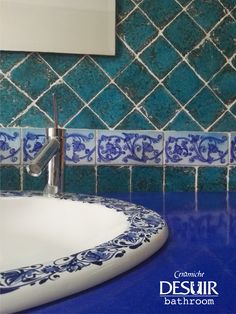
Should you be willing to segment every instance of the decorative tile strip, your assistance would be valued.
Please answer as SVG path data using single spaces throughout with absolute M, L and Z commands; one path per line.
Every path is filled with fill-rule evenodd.
M 20 129 L 12 128 L 0 128 L 0 164 L 20 164 Z
M 215 133 L 193 132 L 165 132 L 165 160 L 166 164 L 173 165 L 206 165 L 211 166 L 220 165 L 224 165 L 228 164 L 228 135 L 225 133 Z
M 85 130 L 68 129 L 65 136 L 66 137 L 65 142 L 65 160 L 66 164 L 74 165 L 77 164 L 84 165 L 91 164 L 95 164 L 95 131 Z
M 231 133 L 231 138 L 230 153 L 230 163 L 232 164 L 236 164 L 236 133 Z
M 22 129 L 23 137 L 23 162 L 24 164 L 28 164 L 37 154 L 42 148 L 46 141 L 46 130 L 44 129 Z
M 163 136 L 162 132 L 150 131 L 106 131 L 102 130 L 98 131 L 97 146 L 97 164 L 142 164 L 153 165 L 162 164 L 163 142 Z

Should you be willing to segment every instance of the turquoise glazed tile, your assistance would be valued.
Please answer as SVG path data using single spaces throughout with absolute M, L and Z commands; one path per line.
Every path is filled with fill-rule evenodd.
M 104 69 L 107 74 L 114 78 L 119 75 L 124 68 L 132 62 L 134 56 L 133 55 L 125 46 L 119 38 L 117 36 L 116 41 L 116 57 L 112 56 L 97 56 L 92 58 Z
M 149 120 L 142 115 L 139 111 L 135 110 L 124 119 L 116 128 L 116 129 L 123 130 L 132 130 L 136 129 L 141 130 L 152 130 L 154 129 L 153 125 L 149 122 Z
M 135 52 L 139 52 L 140 51 L 146 46 L 148 41 L 152 41 L 150 40 L 159 33 L 157 31 L 155 28 L 150 22 L 139 10 L 135 10 L 125 21 L 118 26 L 117 31 L 119 35 Z
M 196 22 L 200 25 L 207 31 L 209 31 L 224 15 L 224 8 L 218 1 L 212 0 L 195 0 L 190 5 L 187 10 L 188 13 L 193 17 Z
M 21 160 L 21 156 L 20 145 L 21 147 L 20 140 L 20 129 L 14 128 L 0 128 L 0 165 L 9 164 L 7 165 L 14 164 L 20 164 Z
M 229 191 L 231 191 L 236 192 L 236 167 L 230 167 L 229 174 Z
M 134 7 L 134 3 L 129 0 L 118 0 L 120 1 L 116 1 L 117 20 L 117 22 L 120 22 Z
M 133 109 L 133 105 L 127 97 L 113 84 L 111 84 L 97 97 L 91 102 L 90 106 L 99 116 L 103 117 L 103 119 L 109 127 L 113 127 L 125 116 Z
M 230 163 L 236 165 L 236 133 L 231 133 L 231 137 L 230 152 Z
M 46 142 L 46 129 L 38 129 L 40 128 L 34 129 L 29 128 L 31 129 L 25 128 L 23 129 L 22 130 L 22 143 L 23 149 L 22 147 L 23 153 L 23 163 L 25 164 L 29 164 L 35 157 L 43 147 Z
M 154 0 L 156 1 L 150 0 L 144 0 L 146 1 L 142 1 L 141 6 L 140 4 L 141 9 L 145 11 L 145 12 L 152 20 L 158 27 L 162 28 L 167 24 L 181 11 L 181 7 L 173 0 L 164 0 L 166 1 L 160 0 Z
M 171 95 L 166 89 L 166 88 L 162 86 L 158 86 L 150 95 L 149 97 L 144 100 L 140 107 L 141 110 L 158 129 L 161 129 L 176 113 L 180 108 L 179 106 Z
M 202 167 L 204 168 L 199 168 L 198 173 L 198 191 L 215 192 L 221 192 L 226 191 L 226 180 L 227 168 L 225 167 L 211 167 Z
M 109 81 L 108 77 L 102 72 L 99 68 L 91 59 L 87 57 L 80 62 L 77 66 L 64 77 L 64 79 L 75 91 L 82 99 L 86 101 L 90 101 Z
M 227 133 L 214 133 L 192 132 L 165 132 L 165 163 L 169 165 L 190 165 L 197 166 L 204 165 L 213 166 L 218 165 L 216 166 L 224 165 L 228 164 L 229 157 L 228 146 L 228 137 Z
M 236 0 L 221 0 L 221 2 L 225 7 L 229 9 L 233 9 L 236 5 Z
M 186 112 L 182 111 L 175 117 L 175 118 L 172 122 L 165 127 L 165 130 L 180 131 L 188 130 L 191 131 L 201 131 L 201 128 Z
M 210 83 L 210 85 L 217 95 L 221 98 L 224 103 L 228 105 L 233 103 L 235 101 L 236 97 L 236 72 L 231 66 L 227 65 L 213 78 L 213 79 Z
M 1 166 L 0 169 L 0 190 L 4 190 L 8 191 L 9 190 L 13 191 L 20 190 L 21 186 L 20 185 L 20 169 L 16 167 L 12 166 Z
M 53 105 L 53 93 L 55 96 L 57 104 L 58 120 L 60 126 L 63 126 L 85 105 L 74 92 L 64 84 L 60 83 L 55 85 L 36 102 L 40 109 L 47 113 L 54 120 Z
M 165 172 L 165 191 L 168 192 L 190 192 L 195 190 L 195 178 L 196 172 L 194 168 L 184 167 L 166 167 Z
M 140 167 L 135 166 L 137 167 L 132 167 L 132 176 L 131 183 L 132 181 L 131 190 L 133 192 L 162 192 L 163 190 L 163 168 L 161 167 L 152 167 L 138 166 Z
M 215 47 L 210 41 L 204 41 L 204 43 L 199 47 L 198 47 L 192 51 L 188 57 L 188 59 L 190 63 L 195 69 L 198 74 L 200 74 L 203 79 L 207 81 L 224 65 L 226 60 L 223 56 Z
M 215 43 L 220 49 L 227 57 L 231 57 L 235 52 L 236 48 L 236 44 L 235 40 L 236 34 L 236 23 L 234 19 L 228 16 L 216 27 L 211 35 L 212 38 Z
M 13 126 L 29 127 L 40 128 L 49 127 L 53 127 L 54 124 L 46 117 L 44 113 L 42 113 L 39 109 L 35 107 L 31 107 L 24 115 L 20 116 L 17 120 L 12 123 Z
M 200 93 L 188 104 L 186 108 L 194 118 L 195 119 L 205 128 L 207 128 L 211 125 L 223 114 L 226 109 L 226 108 L 222 103 L 211 91 L 211 90 L 206 87 L 202 89 Z
M 211 127 L 210 131 L 225 132 L 236 132 L 236 120 L 234 116 L 231 113 L 227 112 L 226 112 L 221 119 Z
M 189 66 L 185 63 L 182 63 L 176 67 L 174 70 L 166 79 L 164 83 L 165 85 L 174 96 L 183 104 L 184 104 L 192 98 L 202 86 L 202 83 L 196 75 Z
M 135 165 L 142 164 L 153 165 L 162 164 L 163 140 L 163 136 L 162 132 L 152 131 L 98 131 L 97 138 L 97 164 L 103 164 L 130 165 L 137 164 Z
M 180 55 L 179 55 L 173 47 L 162 37 L 158 37 L 158 39 L 153 43 L 142 53 L 140 57 L 143 61 L 158 78 L 162 78 L 168 74 L 173 68 L 181 59 Z
M 65 160 L 66 164 L 71 165 L 91 165 L 95 164 L 96 159 L 95 154 L 95 131 L 85 130 L 71 129 L 67 129 L 66 133 L 65 134 Z
M 0 102 L 1 106 L 0 113 L 1 111 L 0 118 L 0 123 L 1 123 L 5 126 L 7 126 L 13 119 L 15 117 L 23 111 L 31 102 L 29 98 L 27 97 L 12 85 L 8 80 L 4 79 L 0 82 Z
M 71 128 L 90 129 L 105 129 L 107 128 L 105 124 L 88 108 L 84 108 L 80 113 L 67 124 L 66 125 L 67 128 Z
M 116 80 L 116 82 L 125 93 L 136 103 L 142 100 L 145 96 L 149 92 L 156 86 L 158 82 L 151 76 L 142 64 L 137 61 L 134 61 Z
M 11 70 L 13 67 L 14 66 L 21 61 L 27 56 L 27 53 L 23 52 L 16 52 L 4 51 L 0 51 L 0 70 L 5 73 Z
M 92 166 L 83 166 L 77 167 L 71 166 L 67 166 L 65 167 L 64 180 L 64 186 L 65 192 L 74 193 L 95 194 L 96 190 L 95 168 Z
M 170 25 L 170 26 L 165 29 L 164 34 L 177 49 L 179 51 L 184 55 L 186 54 L 198 44 L 204 36 L 204 34 L 202 30 L 197 26 L 187 14 L 183 13 L 177 17 Z
M 11 77 L 12 81 L 16 84 L 23 90 L 31 97 L 35 99 L 47 89 L 54 82 L 58 79 L 58 77 L 37 54 L 33 54 L 25 61 L 18 67 L 11 72 Z
M 81 58 L 80 56 L 72 54 L 68 54 L 48 53 L 40 53 L 41 57 L 57 72 L 60 76 L 65 74 L 68 70 L 78 62 Z
M 130 190 L 129 181 L 130 183 L 130 171 L 128 167 L 100 166 L 97 169 L 97 185 L 98 185 L 97 189 L 98 193 L 110 193 L 115 192 L 119 193 L 125 192 L 129 192 Z
M 42 172 L 42 174 L 38 177 L 33 177 L 27 173 L 26 169 L 24 169 L 23 178 L 23 190 L 26 191 L 43 191 L 44 189 L 47 184 L 47 172 L 46 170 Z

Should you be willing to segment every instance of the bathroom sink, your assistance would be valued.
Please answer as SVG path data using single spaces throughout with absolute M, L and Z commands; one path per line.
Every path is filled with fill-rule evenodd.
M 118 200 L 92 196 L 64 194 L 59 197 L 46 197 L 38 193 L 2 192 L 0 198 L 0 313 L 13 313 L 43 304 L 87 289 L 114 277 L 124 272 L 140 263 L 156 252 L 165 242 L 168 236 L 168 231 L 165 221 L 155 212 L 141 206 Z

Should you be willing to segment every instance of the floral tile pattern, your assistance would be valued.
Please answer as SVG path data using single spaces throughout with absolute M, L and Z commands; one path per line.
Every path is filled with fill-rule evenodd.
M 100 164 L 156 164 L 162 164 L 163 140 L 163 135 L 161 132 L 149 131 L 98 131 L 97 146 L 97 163 Z
M 224 133 L 182 132 L 165 132 L 165 160 L 166 164 L 171 165 L 219 165 L 226 165 L 228 162 L 228 135 Z
M 70 129 L 66 131 L 65 138 L 66 136 L 65 143 L 65 160 L 66 164 L 74 165 L 78 164 L 81 165 L 95 164 L 95 131 Z
M 30 162 L 37 154 L 41 149 L 46 142 L 46 130 L 44 129 L 22 129 L 22 133 L 23 139 L 22 137 L 23 145 L 23 163 L 26 164 L 30 163 Z
M 0 128 L 0 165 L 3 164 L 20 164 L 20 157 L 21 153 L 20 148 L 21 147 L 20 142 L 20 129 L 8 128 Z

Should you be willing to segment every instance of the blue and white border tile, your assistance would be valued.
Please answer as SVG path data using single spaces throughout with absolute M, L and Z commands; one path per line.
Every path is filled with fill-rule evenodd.
M 43 146 L 46 142 L 46 129 L 42 129 L 38 128 L 37 129 L 29 128 L 25 128 L 23 129 L 22 130 L 22 138 L 23 160 L 23 164 L 29 164 L 32 160 L 42 148 Z
M 179 165 L 196 166 L 200 165 L 211 166 L 220 166 L 227 165 L 229 160 L 228 145 L 228 133 L 221 133 L 189 132 L 171 132 L 165 132 L 165 163 L 168 165 Z
M 236 133 L 231 133 L 231 137 L 230 150 L 230 164 L 236 165 Z
M 15 164 L 20 164 L 21 162 L 21 149 L 20 137 L 21 139 L 20 133 L 20 129 L 18 128 L 0 128 L 0 164 L 8 165 Z
M 119 131 L 121 130 L 110 131 L 98 130 L 97 133 L 97 164 L 130 165 L 138 165 L 142 164 L 149 165 L 162 165 L 163 159 L 162 157 L 163 153 L 163 133 L 156 131 L 142 131 L 134 130 Z
M 71 129 L 67 129 L 65 136 L 65 163 L 69 165 L 95 165 L 96 159 L 96 150 L 95 146 L 96 140 L 96 134 L 95 130 L 87 130 Z

